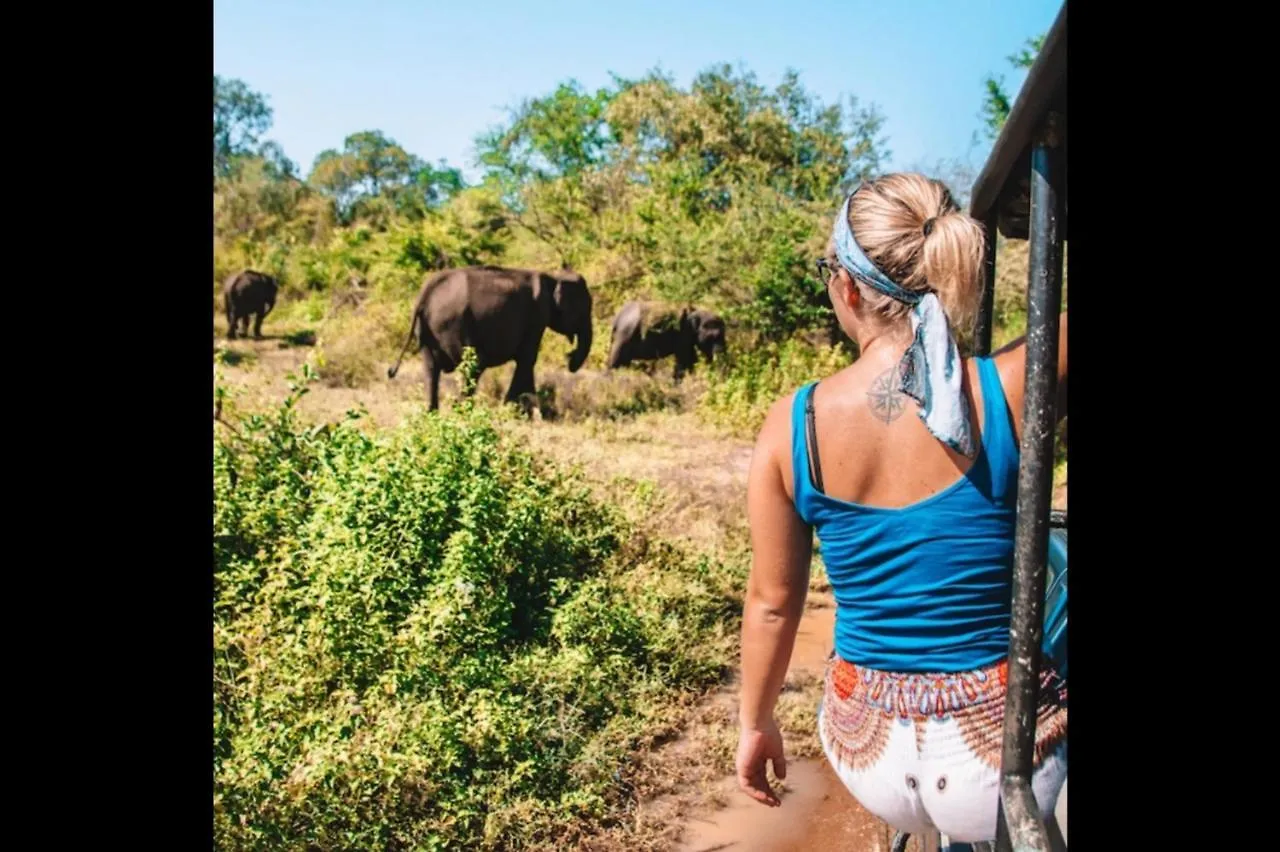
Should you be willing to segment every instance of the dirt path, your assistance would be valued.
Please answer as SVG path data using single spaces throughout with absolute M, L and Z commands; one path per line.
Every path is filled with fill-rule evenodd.
M 678 852 L 803 852 L 810 850 L 834 849 L 861 852 L 888 852 L 894 831 L 864 809 L 848 792 L 825 759 L 819 757 L 788 761 L 787 776 L 779 808 L 763 807 L 740 792 L 732 775 L 717 782 L 719 797 L 728 803 L 723 807 L 697 814 L 685 820 Z M 803 671 L 820 677 L 832 648 L 835 608 L 829 594 L 810 594 L 810 602 L 798 631 L 788 676 Z M 1065 842 L 1067 838 L 1067 788 L 1064 784 L 1055 812 Z M 920 852 L 919 838 L 912 837 L 906 848 L 912 852 Z
M 778 809 L 762 806 L 738 791 L 734 777 L 728 775 L 717 784 L 718 791 L 728 804 L 717 810 L 695 815 L 686 821 L 679 852 L 711 852 L 715 850 L 790 852 L 821 849 L 887 850 L 892 836 L 887 828 L 854 800 L 822 757 L 815 757 L 788 761 L 787 777 Z M 831 649 L 835 609 L 829 595 L 810 594 L 810 604 L 800 624 L 788 674 L 806 673 L 820 677 Z

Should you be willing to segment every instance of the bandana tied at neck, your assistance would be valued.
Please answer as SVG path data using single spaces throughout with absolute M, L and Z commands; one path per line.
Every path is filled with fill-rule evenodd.
M 850 275 L 888 297 L 912 306 L 911 318 L 913 338 L 899 365 L 899 390 L 919 403 L 918 414 L 931 433 L 954 450 L 971 459 L 977 453 L 962 385 L 963 375 L 959 353 L 941 302 L 933 291 L 907 291 L 891 280 L 868 259 L 856 242 L 848 223 L 849 206 L 856 189 L 845 200 L 836 219 L 833 232 L 838 260 Z

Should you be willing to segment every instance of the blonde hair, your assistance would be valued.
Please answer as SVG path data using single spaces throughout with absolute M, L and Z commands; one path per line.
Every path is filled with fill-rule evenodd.
M 967 330 L 976 313 L 982 290 L 985 247 L 983 227 L 975 220 L 963 213 L 944 183 L 915 173 L 893 173 L 863 184 L 849 204 L 849 225 L 862 252 L 886 275 L 907 291 L 935 290 L 954 330 Z M 869 309 L 889 322 L 904 319 L 912 308 L 853 279 Z M 834 241 L 829 242 L 828 257 L 835 258 Z

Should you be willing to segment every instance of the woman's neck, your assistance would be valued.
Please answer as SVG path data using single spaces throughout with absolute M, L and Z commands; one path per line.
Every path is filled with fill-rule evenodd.
M 874 352 L 877 357 L 884 357 L 881 353 L 887 353 L 899 358 L 905 352 L 910 343 L 909 327 L 896 324 L 891 326 L 863 327 L 855 330 L 854 340 L 857 344 L 860 359 Z

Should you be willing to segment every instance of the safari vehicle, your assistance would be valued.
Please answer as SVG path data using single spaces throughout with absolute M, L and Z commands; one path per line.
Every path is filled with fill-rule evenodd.
M 1041 815 L 1030 786 L 1036 717 L 1034 711 L 1041 660 L 1047 658 L 1067 673 L 1067 512 L 1051 512 L 1059 326 L 1063 274 L 1063 243 L 1067 237 L 1067 2 L 1063 3 L 971 194 L 970 215 L 984 223 L 988 240 L 984 295 L 975 330 L 975 354 L 990 353 L 994 301 L 996 233 L 1029 243 L 1026 388 L 1021 444 L 1012 592 L 1008 694 L 1005 712 L 997 851 L 1065 849 L 1061 835 Z M 924 852 L 970 850 L 969 844 L 941 845 L 941 837 L 919 837 Z M 892 845 L 895 852 L 905 850 L 909 836 L 899 832 Z M 988 844 L 973 844 L 976 851 Z

